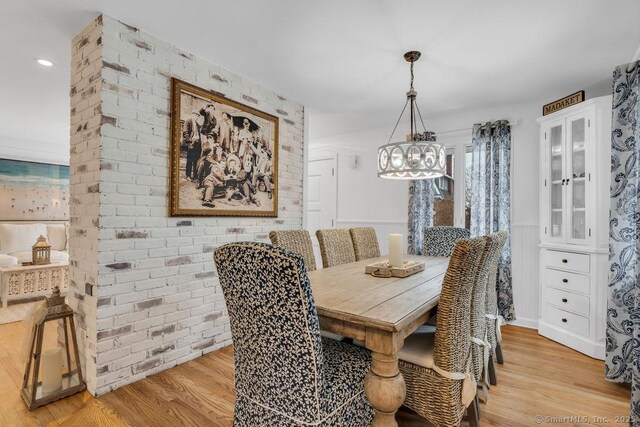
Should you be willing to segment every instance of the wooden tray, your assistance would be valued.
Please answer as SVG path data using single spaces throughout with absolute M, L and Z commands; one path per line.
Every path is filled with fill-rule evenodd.
M 404 278 L 425 270 L 425 263 L 415 261 L 405 260 L 403 267 L 390 267 L 388 261 L 382 261 L 371 264 L 365 266 L 365 273 L 370 274 L 375 277 L 382 277 L 386 278 L 391 277 L 397 277 Z

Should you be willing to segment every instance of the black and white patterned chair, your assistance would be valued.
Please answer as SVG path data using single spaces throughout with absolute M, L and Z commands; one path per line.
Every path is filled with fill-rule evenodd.
M 451 256 L 456 243 L 458 240 L 470 238 L 470 231 L 464 228 L 443 226 L 426 228 L 424 232 L 423 251 L 423 255 L 428 256 Z
M 366 350 L 338 341 L 321 338 L 315 304 L 302 256 L 286 250 L 261 243 L 246 242 L 224 245 L 215 251 L 214 257 L 229 314 L 234 348 L 236 399 L 234 426 L 369 426 L 375 414 L 364 393 L 364 380 L 370 366 L 370 354 Z

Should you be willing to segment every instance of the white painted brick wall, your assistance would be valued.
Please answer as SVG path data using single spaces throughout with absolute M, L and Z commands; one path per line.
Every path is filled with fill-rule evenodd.
M 99 328 L 110 327 L 112 323 L 110 319 L 98 322 L 96 320 L 98 301 L 96 287 L 98 276 L 99 253 L 98 230 L 100 202 L 99 186 L 100 180 L 100 133 L 101 119 L 100 115 L 102 86 L 101 73 L 102 68 L 100 39 L 102 32 L 101 20 L 97 19 L 72 40 L 71 112 L 70 177 L 70 282 L 69 303 L 76 313 L 77 332 L 83 371 L 89 373 L 86 378 L 89 389 L 96 390 L 96 335 Z M 106 344 L 102 346 L 108 349 L 113 347 Z
M 107 16 L 100 16 L 74 39 L 72 106 L 71 209 L 73 238 L 71 242 L 73 305 L 82 313 L 89 359 L 86 375 L 90 392 L 99 395 L 230 344 L 231 340 L 228 317 L 212 257 L 213 248 L 225 243 L 243 240 L 268 241 L 268 231 L 275 229 L 293 229 L 302 227 L 303 107 L 251 82 Z M 279 218 L 168 218 L 170 76 L 176 77 L 280 117 Z M 92 297 L 85 293 L 85 282 L 91 285 Z

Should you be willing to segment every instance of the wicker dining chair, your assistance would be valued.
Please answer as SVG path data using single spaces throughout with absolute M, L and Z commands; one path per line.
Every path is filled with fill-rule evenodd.
M 237 427 L 272 426 L 369 426 L 375 414 L 364 393 L 364 382 L 371 363 L 370 353 L 365 349 L 333 340 L 320 337 L 319 322 L 310 283 L 302 256 L 267 244 L 254 242 L 242 242 L 223 245 L 215 251 L 214 257 L 229 316 L 234 350 L 236 400 L 233 425 Z
M 475 377 L 478 384 L 482 388 L 484 401 L 488 399 L 488 388 L 490 381 L 490 377 L 494 375 L 495 371 L 493 366 L 489 367 L 492 362 L 490 356 L 492 347 L 488 339 L 488 333 L 486 311 L 487 298 L 489 282 L 492 269 L 497 268 L 497 264 L 503 247 L 506 235 L 503 233 L 494 233 L 487 236 L 487 243 L 477 275 L 478 278 L 473 292 L 471 318 L 472 351 Z
M 273 245 L 279 247 L 289 250 L 302 256 L 306 264 L 308 271 L 312 271 L 316 270 L 316 263 L 311 238 L 309 232 L 306 230 L 283 230 L 279 231 L 272 231 L 269 233 L 269 237 Z
M 497 384 L 494 361 L 494 354 L 497 362 L 503 364 L 503 359 L 501 346 L 500 323 L 502 319 L 499 315 L 498 311 L 497 278 L 500 259 L 508 236 L 504 230 L 491 234 L 496 241 L 496 246 L 495 251 L 492 255 L 490 262 L 487 288 L 486 309 L 487 335 L 488 341 L 491 345 L 491 352 L 489 358 L 489 371 L 490 381 L 492 385 Z
M 424 232 L 423 251 L 423 255 L 430 256 L 451 256 L 451 254 L 457 241 L 461 239 L 466 239 L 470 238 L 470 231 L 464 228 L 444 226 L 426 228 Z
M 319 242 L 321 255 L 323 264 L 323 268 L 327 268 L 356 261 L 356 256 L 351 236 L 348 229 L 323 229 L 316 231 L 316 235 Z
M 405 343 L 400 353 L 400 369 L 406 384 L 406 394 L 405 405 L 437 426 L 458 426 L 468 405 L 469 426 L 476 427 L 479 422 L 479 417 L 476 384 L 474 379 L 471 346 L 471 301 L 481 259 L 487 240 L 484 236 L 479 238 L 459 240 L 455 245 L 443 283 L 439 303 L 437 327 L 435 333 L 415 333 L 405 339 Z
M 372 258 L 376 258 L 381 256 L 375 229 L 372 227 L 359 227 L 349 229 L 354 248 L 356 259 L 358 261 Z

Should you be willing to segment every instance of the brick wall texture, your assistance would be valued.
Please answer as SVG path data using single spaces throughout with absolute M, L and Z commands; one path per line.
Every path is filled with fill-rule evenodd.
M 229 321 L 212 257 L 215 247 L 229 242 L 250 240 L 268 241 L 268 231 L 302 228 L 303 148 L 303 107 L 258 85 L 132 27 L 104 15 L 99 17 L 73 40 L 71 90 L 71 281 L 70 303 L 76 311 L 88 390 L 98 395 L 231 344 Z M 170 80 L 173 76 L 280 117 L 279 184 L 279 218 L 168 218 L 170 110 Z

